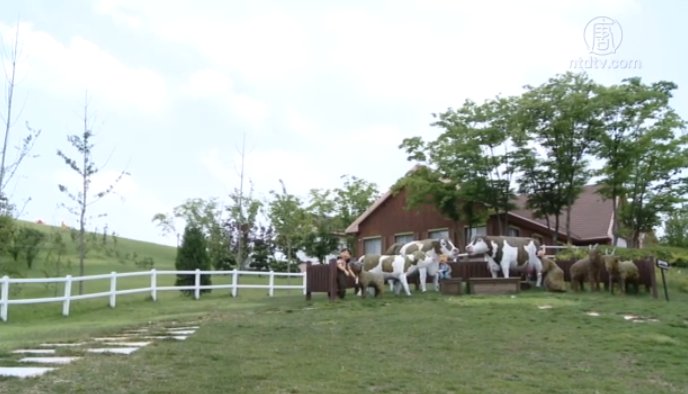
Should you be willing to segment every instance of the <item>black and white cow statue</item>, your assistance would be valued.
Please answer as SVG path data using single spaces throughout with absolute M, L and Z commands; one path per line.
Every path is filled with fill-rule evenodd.
M 422 261 L 416 262 L 419 274 L 421 291 L 425 293 L 427 275 L 433 276 L 433 282 L 435 290 L 439 291 L 439 269 L 440 255 L 445 255 L 452 258 L 456 257 L 460 252 L 458 248 L 447 238 L 439 239 L 428 239 L 412 241 L 402 245 L 398 244 L 394 244 L 387 250 L 385 254 L 408 256 L 413 256 L 415 252 L 420 251 L 424 253 L 425 257 Z
M 425 253 L 418 251 L 409 255 L 380 255 L 368 254 L 361 256 L 358 260 L 349 264 L 356 265 L 354 271 L 361 271 L 372 274 L 377 274 L 381 275 L 383 280 L 393 280 L 399 282 L 405 292 L 409 297 L 411 294 L 406 277 L 417 270 L 417 262 L 425 260 Z M 364 287 L 362 291 L 368 291 Z
M 537 274 L 536 287 L 542 286 L 542 276 L 543 266 L 538 254 L 540 250 L 540 242 L 533 238 L 523 237 L 487 236 L 476 236 L 466 248 L 466 254 L 471 255 L 485 254 L 488 266 L 493 278 L 497 278 L 500 269 L 504 277 L 508 279 L 510 269 L 528 272 L 533 269 Z

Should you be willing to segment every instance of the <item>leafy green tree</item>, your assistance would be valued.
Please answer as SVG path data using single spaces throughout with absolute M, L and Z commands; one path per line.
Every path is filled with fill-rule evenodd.
M 32 269 L 33 263 L 41 250 L 41 248 L 46 237 L 44 232 L 35 229 L 24 227 L 19 230 L 18 238 L 20 245 L 22 254 L 23 254 L 27 264 L 27 269 Z
M 309 230 L 305 235 L 303 242 L 303 249 L 306 254 L 317 258 L 320 263 L 324 262 L 326 256 L 336 251 L 340 243 L 339 232 L 342 227 L 338 228 L 338 219 L 336 216 L 336 203 L 332 196 L 333 192 L 329 190 L 312 189 L 310 192 L 309 203 L 305 208 L 308 216 L 308 222 Z
M 621 223 L 629 229 L 632 245 L 638 246 L 641 232 L 649 232 L 660 223 L 660 215 L 671 211 L 676 203 L 682 200 L 681 196 L 685 193 L 686 178 L 679 173 L 688 166 L 686 136 L 679 133 L 686 125 L 668 104 L 673 92 L 677 87 L 674 83 L 662 81 L 648 85 L 642 83 L 641 78 L 629 78 L 616 85 L 600 89 L 599 100 L 603 109 L 604 132 L 599 137 L 595 153 L 605 164 L 597 173 L 602 176 L 603 187 L 601 193 L 611 200 L 614 210 L 613 230 L 615 242 L 619 235 Z
M 233 261 L 233 257 L 230 254 L 229 237 L 225 230 L 223 214 L 223 208 L 216 198 L 207 199 L 197 198 L 192 198 L 173 208 L 172 214 L 160 213 L 154 215 L 152 221 L 156 223 L 162 230 L 164 234 L 177 233 L 175 223 L 177 219 L 183 220 L 187 226 L 191 226 L 199 228 L 206 238 L 209 256 L 212 265 L 217 268 L 225 267 L 228 260 Z
M 251 247 L 252 251 L 250 255 L 250 264 L 253 269 L 261 271 L 266 271 L 270 269 L 271 262 L 274 260 L 274 255 L 276 251 L 275 236 L 274 231 L 271 226 L 262 225 L 257 227 L 255 234 L 251 242 Z
M 276 234 L 275 242 L 280 251 L 286 255 L 289 268 L 292 264 L 298 250 L 302 249 L 305 235 L 310 228 L 309 220 L 307 212 L 301 199 L 287 192 L 284 182 L 280 178 L 281 190 L 280 194 L 273 190 L 270 193 L 272 197 L 269 203 L 268 215 Z
M 249 256 L 253 253 L 253 240 L 257 237 L 258 225 L 258 216 L 263 206 L 262 202 L 253 197 L 253 187 L 252 184 L 248 195 L 244 195 L 243 190 L 236 190 L 230 195 L 231 203 L 227 208 L 229 215 L 229 220 L 225 222 L 224 229 L 230 238 L 230 252 L 233 257 L 233 261 L 242 269 L 246 269 L 250 262 Z
M 688 248 L 688 205 L 684 205 L 679 209 L 677 209 L 670 213 L 664 224 L 664 236 L 662 237 L 662 241 L 665 245 Z
M 344 182 L 342 186 L 334 189 L 332 193 L 335 204 L 335 214 L 337 222 L 337 230 L 344 236 L 344 232 L 348 226 L 366 210 L 379 198 L 380 194 L 376 184 L 355 176 L 349 175 L 343 175 L 339 178 Z M 353 250 L 355 243 L 354 237 L 349 236 L 345 236 L 345 241 L 348 247 Z
M 181 245 L 177 250 L 177 255 L 175 261 L 175 265 L 176 269 L 181 271 L 198 269 L 205 271 L 210 270 L 210 260 L 207 249 L 206 239 L 201 228 L 193 225 L 187 225 L 185 229 Z M 191 274 L 178 274 L 176 279 L 175 286 L 191 286 L 195 284 L 195 275 Z M 209 275 L 201 275 L 201 285 L 211 285 L 211 280 Z M 180 290 L 185 294 L 191 294 L 192 290 Z M 201 292 L 210 292 L 210 289 L 202 289 Z
M 432 125 L 444 129 L 438 138 L 427 142 L 420 137 L 406 138 L 400 146 L 407 153 L 409 161 L 415 161 L 421 166 L 403 178 L 396 186 L 396 191 L 403 187 L 407 190 L 407 201 L 410 209 L 421 204 L 433 203 L 445 216 L 455 221 L 462 219 L 470 225 L 475 225 L 486 220 L 488 213 L 497 213 L 500 234 L 508 227 L 507 214 L 512 208 L 515 168 L 513 164 L 515 153 L 510 115 L 515 101 L 511 98 L 496 98 L 479 105 L 467 99 L 462 107 L 433 115 L 437 120 Z
M 85 230 L 87 222 L 87 209 L 92 205 L 114 191 L 115 186 L 126 175 L 130 174 L 123 170 L 114 181 L 103 190 L 93 194 L 91 190 L 91 184 L 95 175 L 100 171 L 93 159 L 92 152 L 94 145 L 91 141 L 94 135 L 89 124 L 88 109 L 88 102 L 84 105 L 83 130 L 82 135 L 69 135 L 68 140 L 71 146 L 76 149 L 78 155 L 76 159 L 70 157 L 61 150 L 57 150 L 57 155 L 62 158 L 67 166 L 79 175 L 82 185 L 76 194 L 71 191 L 63 184 L 58 185 L 59 190 L 71 200 L 74 205 L 62 204 L 68 211 L 79 218 L 79 231 L 78 235 L 79 255 L 79 275 L 84 276 L 84 262 L 86 254 L 86 247 Z M 83 281 L 79 281 L 79 294 L 83 294 Z
M 526 86 L 526 91 L 518 101 L 518 113 L 515 123 L 520 126 L 519 148 L 527 154 L 539 152 L 539 167 L 547 173 L 555 175 L 554 182 L 563 186 L 563 201 L 556 202 L 566 213 L 566 229 L 567 239 L 571 240 L 571 208 L 592 175 L 588 160 L 593 152 L 594 143 L 602 131 L 603 125 L 601 121 L 602 107 L 596 97 L 600 87 L 586 75 L 569 73 L 558 75 L 538 87 Z M 533 150 L 534 146 L 539 146 L 540 150 Z M 556 217 L 562 212 L 556 212 Z

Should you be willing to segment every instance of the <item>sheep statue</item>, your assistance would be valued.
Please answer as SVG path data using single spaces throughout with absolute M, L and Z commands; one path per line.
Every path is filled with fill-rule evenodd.
M 609 284 L 610 292 L 613 292 L 613 279 L 618 277 L 621 293 L 626 294 L 628 285 L 633 283 L 635 290 L 635 294 L 639 293 L 640 276 L 638 268 L 634 262 L 630 260 L 620 261 L 619 256 L 604 256 L 607 257 L 615 257 L 611 258 L 605 259 L 605 267 L 609 275 Z
M 544 279 L 543 281 L 545 289 L 551 292 L 566 292 L 564 277 L 564 271 L 557 265 L 552 257 L 547 257 L 543 256 L 541 258 L 543 265 L 543 271 Z
M 588 257 L 576 261 L 570 268 L 571 289 L 574 291 L 580 291 L 584 290 L 584 283 L 587 281 L 590 285 L 591 291 L 600 291 L 600 277 L 601 271 L 604 267 L 603 255 L 596 244 L 595 246 L 590 247 Z

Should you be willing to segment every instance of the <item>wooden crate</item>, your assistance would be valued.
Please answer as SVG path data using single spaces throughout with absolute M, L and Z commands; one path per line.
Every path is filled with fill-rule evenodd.
M 517 276 L 513 278 L 470 278 L 468 283 L 471 294 L 506 294 L 517 293 L 520 291 L 521 281 Z
M 453 295 L 458 295 L 462 294 L 462 282 L 461 278 L 451 278 L 449 279 L 443 279 L 439 281 L 440 287 L 440 291 L 442 294 Z

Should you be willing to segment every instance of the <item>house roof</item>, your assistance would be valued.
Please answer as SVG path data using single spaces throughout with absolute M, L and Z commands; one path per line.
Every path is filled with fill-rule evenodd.
M 571 216 L 572 220 L 571 227 L 571 237 L 580 240 L 589 240 L 607 238 L 611 238 L 611 227 L 613 211 L 610 201 L 604 200 L 597 192 L 601 185 L 588 185 L 583 187 L 582 191 L 572 208 Z M 548 231 L 545 218 L 534 218 L 531 210 L 525 208 L 527 199 L 527 195 L 519 195 L 514 202 L 516 208 L 508 213 L 509 215 L 529 222 L 542 228 L 543 232 Z M 393 195 L 391 190 L 381 196 L 364 212 L 349 225 L 345 231 L 348 234 L 356 234 L 359 230 L 359 225 L 379 207 Z M 566 235 L 566 215 L 564 211 L 560 217 L 560 225 L 559 234 Z M 554 217 L 550 216 L 550 223 L 552 229 L 554 225 Z M 415 171 L 419 166 L 415 166 L 410 172 Z
M 581 240 L 589 240 L 611 237 L 611 227 L 613 212 L 611 200 L 604 200 L 602 196 L 597 192 L 602 185 L 586 185 L 583 189 L 580 195 L 572 207 L 571 216 L 571 237 Z M 543 218 L 534 218 L 531 210 L 525 208 L 527 196 L 523 195 L 519 195 L 515 201 L 516 209 L 510 211 L 510 215 L 516 217 L 527 220 L 536 224 L 547 230 L 546 220 Z M 566 214 L 564 211 L 560 216 L 560 223 L 559 234 L 565 235 L 566 229 Z M 554 227 L 554 216 L 550 216 L 550 227 Z
M 345 231 L 346 234 L 351 234 L 359 232 L 359 224 L 367 218 L 371 214 L 388 199 L 393 195 L 391 187 L 390 190 L 383 194 L 367 209 L 348 226 Z M 422 167 L 422 165 L 417 164 L 405 174 L 406 176 L 412 173 Z
M 359 230 L 359 224 L 364 220 L 371 214 L 381 205 L 388 199 L 393 195 L 392 190 L 389 190 L 378 198 L 371 206 L 358 217 L 346 228 L 345 233 L 348 234 L 357 233 Z

